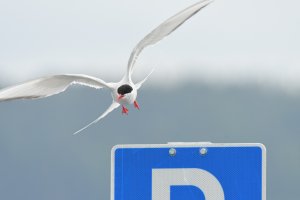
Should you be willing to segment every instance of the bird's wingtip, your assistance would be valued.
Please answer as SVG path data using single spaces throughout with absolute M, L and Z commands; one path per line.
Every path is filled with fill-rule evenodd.
M 73 135 L 76 135 L 82 131 L 83 130 L 81 130 L 74 132 Z
M 73 135 L 76 135 L 84 130 L 89 126 L 92 124 L 90 124 L 80 129 L 73 133 Z

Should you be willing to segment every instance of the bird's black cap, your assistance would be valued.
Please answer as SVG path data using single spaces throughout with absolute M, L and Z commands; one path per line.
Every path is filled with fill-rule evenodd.
M 117 94 L 123 95 L 128 93 L 132 93 L 131 92 L 133 89 L 130 85 L 126 84 L 121 86 L 120 86 L 117 91 L 119 93 Z

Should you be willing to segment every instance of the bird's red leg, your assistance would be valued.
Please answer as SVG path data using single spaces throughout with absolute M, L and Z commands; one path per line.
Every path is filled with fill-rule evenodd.
M 126 107 L 122 105 L 122 114 L 124 114 L 128 115 L 128 109 Z
M 134 101 L 134 107 L 138 109 L 139 111 L 140 108 L 137 102 L 138 101 Z

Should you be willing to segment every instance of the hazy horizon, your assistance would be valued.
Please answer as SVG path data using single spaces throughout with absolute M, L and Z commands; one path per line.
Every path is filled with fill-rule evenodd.
M 267 197 L 272 200 L 291 199 L 297 199 L 299 193 L 297 181 L 300 177 L 300 149 L 299 140 L 300 96 L 287 95 L 283 92 L 249 87 L 210 87 L 204 84 L 183 84 L 175 89 L 142 88 L 137 99 L 142 109 L 138 111 L 129 105 L 129 116 L 122 116 L 120 108 L 116 110 L 101 121 L 78 135 L 71 135 L 77 130 L 100 115 L 112 101 L 108 90 L 98 90 L 77 86 L 73 86 L 64 93 L 40 100 L 22 100 L 0 103 L 0 155 L 1 159 L 0 174 L 0 199 L 6 199 L 79 199 L 109 199 L 110 171 L 110 149 L 117 144 L 155 144 L 171 142 L 190 142 L 205 141 L 231 143 L 239 142 L 248 143 L 262 143 L 266 145 L 267 151 Z

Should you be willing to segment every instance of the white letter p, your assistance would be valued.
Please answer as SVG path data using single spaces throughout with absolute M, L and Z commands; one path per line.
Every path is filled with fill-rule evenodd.
M 193 168 L 181 168 L 177 169 L 152 169 L 152 200 L 170 200 L 171 186 L 194 186 L 200 189 L 203 193 L 205 197 L 205 200 L 224 200 L 224 194 L 223 189 L 219 181 L 212 174 L 207 171 L 201 169 Z

